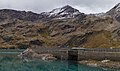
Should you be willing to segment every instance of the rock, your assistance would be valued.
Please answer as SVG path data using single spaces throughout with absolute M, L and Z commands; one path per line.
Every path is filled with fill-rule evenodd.
M 42 57 L 42 60 L 56 60 L 56 58 L 52 56 L 48 56 L 50 55 L 46 56 L 46 55 Z
M 53 54 L 39 54 L 34 51 L 33 50 L 28 48 L 29 49 L 27 49 L 19 55 L 17 55 L 21 58 L 26 60 L 27 59 L 34 59 L 47 60 L 56 60 L 56 59 Z
M 27 49 L 24 51 L 19 55 L 18 56 L 23 59 L 31 59 L 33 55 L 37 55 L 36 54 L 33 50 L 28 48 L 29 49 Z
M 110 61 L 111 60 L 104 60 L 100 62 L 105 63 L 106 63 Z
M 98 67 L 98 64 L 96 63 L 89 63 L 86 65 L 94 67 Z
M 82 60 L 84 61 L 79 61 L 80 64 L 84 64 L 89 66 L 96 67 L 108 68 L 115 69 L 120 69 L 120 62 L 118 61 L 114 61 L 106 60 L 100 61 L 90 60 L 86 61 Z
M 56 60 L 56 58 L 54 57 L 47 57 L 46 60 Z

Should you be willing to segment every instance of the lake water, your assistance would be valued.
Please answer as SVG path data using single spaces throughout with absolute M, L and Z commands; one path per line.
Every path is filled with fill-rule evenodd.
M 118 71 L 116 70 L 112 70 L 108 69 L 100 68 L 91 67 L 79 64 L 73 61 L 67 61 L 63 60 L 51 61 L 34 60 L 27 62 L 23 60 L 22 60 L 16 56 L 18 55 L 16 54 L 19 54 L 19 52 L 17 53 L 16 51 L 15 53 L 13 52 L 9 53 L 11 52 L 3 52 L 5 53 L 1 52 L 3 53 L 0 52 L 0 71 Z

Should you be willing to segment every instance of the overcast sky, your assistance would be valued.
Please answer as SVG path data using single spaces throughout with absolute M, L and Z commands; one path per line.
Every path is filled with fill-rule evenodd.
M 7 9 L 5 8 L 10 9 L 23 10 L 36 12 L 39 13 L 43 12 L 44 11 L 49 11 L 55 8 L 61 7 L 65 5 L 71 5 L 73 7 L 78 9 L 79 10 L 81 11 L 79 12 L 83 12 L 88 14 L 89 13 L 96 13 L 105 12 L 112 8 L 113 6 L 120 2 L 120 0 L 0 0 L 0 9 Z

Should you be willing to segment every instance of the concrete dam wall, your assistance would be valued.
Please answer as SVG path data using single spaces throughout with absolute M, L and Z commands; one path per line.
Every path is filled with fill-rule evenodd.
M 78 60 L 107 60 L 105 59 L 110 60 L 114 60 L 112 61 L 116 60 L 114 61 L 120 61 L 120 52 L 97 52 L 83 51 L 79 51 L 78 54 Z
M 78 61 L 83 60 L 107 60 L 105 59 L 109 60 L 113 60 L 114 61 L 115 60 L 120 61 L 120 53 L 119 49 L 112 49 L 114 50 L 108 49 L 96 49 L 92 50 L 94 49 L 84 50 L 79 50 L 65 49 L 56 49 L 58 50 L 50 49 L 47 49 L 43 50 L 39 50 L 41 51 L 37 50 L 36 52 L 41 53 L 49 53 L 55 55 L 55 57 L 59 58 L 57 59 L 66 60 L 74 60 Z

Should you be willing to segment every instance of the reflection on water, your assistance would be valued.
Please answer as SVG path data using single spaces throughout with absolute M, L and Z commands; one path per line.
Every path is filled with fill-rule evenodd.
M 28 62 L 25 62 L 25 61 L 18 58 L 17 55 L 18 54 L 0 54 L 0 71 L 115 71 L 113 70 L 106 70 L 99 68 L 88 67 L 88 66 L 78 64 L 78 63 L 71 61 L 63 61 L 65 60 L 59 61 L 60 60 L 56 61 L 40 61 L 36 60 Z

